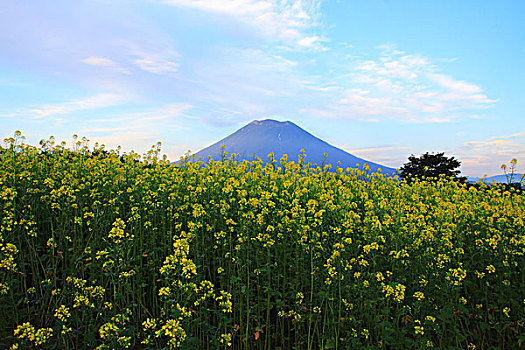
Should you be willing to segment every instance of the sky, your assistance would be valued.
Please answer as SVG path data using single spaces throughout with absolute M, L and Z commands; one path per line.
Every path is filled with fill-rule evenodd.
M 35 145 L 51 137 L 71 143 L 75 134 L 110 148 L 121 146 L 123 151 L 144 153 L 159 141 L 171 161 L 190 151 L 195 152 L 225 137 L 251 121 L 264 119 L 289 120 L 318 137 L 361 158 L 396 168 L 407 162 L 409 156 L 430 152 L 443 152 L 460 160 L 462 175 L 477 176 L 502 174 L 501 165 L 517 159 L 517 172 L 525 172 L 525 26 L 525 0 L 449 0 L 84 0 L 18 1 L 0 0 L 0 136 L 2 140 L 20 130 L 28 143 Z

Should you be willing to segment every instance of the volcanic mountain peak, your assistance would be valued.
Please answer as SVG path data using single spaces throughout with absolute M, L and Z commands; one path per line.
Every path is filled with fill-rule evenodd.
M 259 125 L 263 126 L 278 125 L 288 125 L 293 124 L 293 123 L 289 121 L 285 121 L 283 122 L 271 119 L 267 119 L 263 120 L 255 120 L 248 124 L 249 125 Z
M 263 120 L 255 120 L 240 129 L 240 130 L 244 130 L 253 128 L 264 129 L 278 129 L 282 128 L 293 127 L 299 129 L 300 129 L 297 125 L 290 121 L 279 121 L 271 119 L 267 119 Z
M 250 161 L 258 157 L 266 161 L 268 154 L 274 152 L 275 159 L 279 159 L 285 154 L 291 159 L 295 159 L 303 148 L 307 156 L 306 160 L 314 164 L 331 164 L 335 167 L 340 161 L 342 167 L 362 167 L 366 162 L 373 172 L 381 168 L 383 173 L 394 173 L 394 169 L 364 160 L 333 146 L 314 136 L 290 121 L 278 121 L 270 119 L 253 121 L 227 137 L 195 154 L 196 158 L 206 160 L 210 157 L 216 160 L 222 159 L 223 149 L 230 154 L 234 153 L 238 155 L 238 159 L 245 159 Z

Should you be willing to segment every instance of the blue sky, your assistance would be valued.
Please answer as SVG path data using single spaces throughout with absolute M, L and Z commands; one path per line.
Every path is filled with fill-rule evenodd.
M 442 151 L 461 160 L 463 175 L 477 176 L 500 174 L 500 165 L 518 158 L 518 171 L 525 170 L 525 48 L 524 1 L 324 0 L 118 0 L 69 1 L 59 0 L 40 2 L 19 0 L 0 2 L 0 136 L 4 139 L 20 129 L 32 145 L 52 136 L 70 142 L 74 133 L 105 145 L 143 153 L 160 140 L 164 151 L 174 161 L 189 150 L 195 152 L 215 142 L 255 119 L 290 120 L 322 139 L 355 155 L 385 165 L 399 167 L 413 154 Z

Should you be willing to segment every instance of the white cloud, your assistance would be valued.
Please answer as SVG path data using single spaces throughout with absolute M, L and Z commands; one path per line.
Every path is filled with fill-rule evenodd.
M 60 79 L 77 84 L 91 91 L 112 91 L 140 95 L 145 95 L 158 88 L 158 80 L 164 80 L 164 76 L 179 71 L 179 57 L 174 46 L 173 37 L 153 19 L 146 14 L 137 10 L 138 4 L 112 2 L 109 7 L 106 1 L 76 1 L 62 3 L 59 7 L 41 3 L 28 6 L 22 2 L 10 2 L 7 6 L 8 17 L 0 19 L 0 46 L 5 49 L 6 62 L 17 62 L 24 70 L 44 72 L 51 79 Z M 155 74 L 133 74 L 146 72 Z
M 160 2 L 170 5 L 189 8 L 234 18 L 238 21 L 255 29 L 272 41 L 276 39 L 282 41 L 309 48 L 320 48 L 320 38 L 316 36 L 309 36 L 305 33 L 310 29 L 318 25 L 318 19 L 320 10 L 321 0 L 231 0 L 227 1 L 223 0 L 165 0 Z
M 486 174 L 491 176 L 503 173 L 500 167 L 503 163 L 508 166 L 511 159 L 516 158 L 518 161 L 516 172 L 519 173 L 525 172 L 524 167 L 525 158 L 521 156 L 525 154 L 525 140 L 518 141 L 516 138 L 521 138 L 525 133 L 519 133 L 501 137 L 491 137 L 487 140 L 464 142 L 457 151 L 458 157 L 462 162 L 462 173 L 474 176 L 482 176 Z
M 465 142 L 456 148 L 446 152 L 455 156 L 461 163 L 461 174 L 464 176 L 472 176 L 481 177 L 485 175 L 491 176 L 504 173 L 500 166 L 503 164 L 509 165 L 511 159 L 516 158 L 518 162 L 515 172 L 520 173 L 525 172 L 525 158 L 521 157 L 525 152 L 525 138 L 520 142 L 509 139 L 525 136 L 525 132 L 501 137 L 491 137 L 486 140 Z M 407 162 L 409 154 L 419 154 L 424 151 L 398 144 L 388 144 L 384 145 L 358 148 L 346 147 L 340 147 L 361 158 L 369 160 L 393 167 L 398 168 Z
M 323 50 L 328 50 L 322 46 L 322 42 L 326 40 L 318 36 L 311 36 L 309 37 L 305 37 L 299 40 L 297 43 L 299 46 L 310 49 Z
M 378 98 L 380 97 L 370 97 L 363 95 L 353 93 L 349 93 L 348 95 L 340 100 L 340 104 L 351 106 L 358 110 L 365 115 L 377 115 L 386 113 L 393 112 L 394 108 L 393 109 L 391 105 L 392 103 L 390 98 L 386 97 Z
M 442 87 L 456 93 L 465 94 L 472 94 L 481 93 L 482 89 L 478 86 L 464 81 L 453 80 L 455 79 L 443 74 L 430 73 L 426 75 L 430 80 L 436 82 Z
M 34 116 L 35 118 L 40 119 L 45 118 L 50 116 L 66 114 L 86 110 L 105 108 L 120 104 L 127 100 L 126 96 L 110 93 L 97 95 L 56 104 L 49 104 L 31 108 L 28 110 L 29 114 Z
M 163 2 L 165 3 L 177 6 L 182 6 L 191 7 L 205 11 L 219 13 L 228 15 L 247 16 L 256 16 L 274 9 L 272 3 L 268 1 L 236 0 L 225 1 L 223 0 L 168 0 Z
M 110 59 L 105 57 L 95 56 L 91 56 L 81 60 L 83 63 L 94 66 L 109 68 L 124 74 L 130 74 L 130 72 L 123 68 L 118 65 L 117 63 Z
M 365 61 L 357 67 L 357 70 L 369 75 L 369 77 L 376 78 L 381 77 L 385 78 L 402 79 L 408 81 L 414 81 L 422 71 L 432 67 L 427 57 L 415 55 L 407 55 L 401 56 L 398 54 L 387 57 L 383 57 L 376 61 L 372 60 Z
M 407 162 L 408 157 L 410 154 L 410 147 L 401 146 L 397 144 L 391 144 L 387 145 L 377 146 L 372 147 L 352 148 L 344 148 L 350 153 L 364 159 L 380 163 L 394 168 L 398 168 Z
M 325 114 L 335 114 L 341 117 L 369 120 L 392 119 L 414 122 L 448 122 L 478 114 L 472 113 L 493 106 L 497 101 L 484 94 L 481 87 L 473 83 L 456 79 L 442 72 L 440 68 L 431 58 L 418 54 L 410 54 L 396 49 L 394 45 L 390 44 L 378 47 L 382 50 L 378 58 L 354 61 L 354 66 L 346 76 L 346 80 L 339 79 L 339 85 L 342 89 L 342 94 L 326 108 Z
M 127 55 L 127 59 L 131 60 L 131 63 L 140 69 L 147 72 L 159 75 L 169 74 L 178 72 L 180 67 L 178 61 L 180 57 L 179 53 L 169 46 L 162 45 L 161 42 L 156 43 L 152 42 L 148 44 L 148 46 L 137 44 L 136 42 L 128 40 L 124 40 L 118 43 Z
M 502 136 L 494 136 L 489 139 L 513 139 L 523 137 L 525 137 L 525 132 L 518 132 L 520 133 L 515 133 L 510 135 Z
M 144 59 L 138 59 L 134 61 L 142 70 L 147 71 L 151 73 L 158 74 L 173 72 L 177 72 L 180 65 L 172 61 L 166 60 L 159 60 L 143 58 Z
M 230 48 L 216 51 L 212 55 L 215 59 L 192 62 L 195 68 L 187 88 L 194 92 L 191 97 L 194 105 L 206 106 L 207 110 L 203 118 L 205 123 L 216 125 L 230 125 L 255 119 L 266 118 L 271 115 L 278 115 L 296 105 L 297 101 L 302 101 L 308 95 L 302 92 L 303 81 L 301 68 L 297 62 L 283 57 L 279 51 L 271 48 L 265 50 L 257 49 Z
M 119 145 L 124 147 L 123 151 L 131 151 L 132 149 L 139 153 L 146 151 L 159 140 L 162 134 L 156 131 L 143 131 L 115 128 L 109 131 L 108 130 L 109 135 L 97 135 L 88 137 L 93 145 L 96 142 L 105 146 L 110 149 L 116 149 Z M 133 144 L 133 147 L 128 146 Z
M 96 142 L 103 144 L 110 148 L 114 148 L 120 145 L 124 147 L 124 152 L 133 149 L 140 153 L 148 150 L 150 146 L 161 140 L 170 140 L 174 134 L 181 133 L 187 134 L 187 132 L 181 124 L 181 119 L 187 117 L 187 113 L 193 106 L 186 104 L 169 104 L 154 108 L 150 108 L 134 112 L 124 113 L 83 121 L 79 134 L 87 136 L 93 143 Z M 186 144 L 183 148 L 179 143 L 180 139 L 175 142 L 168 143 L 169 147 L 168 152 L 171 160 L 177 160 L 178 156 L 188 149 Z
M 81 131 L 88 133 L 105 132 L 113 130 L 141 129 L 153 127 L 181 116 L 187 111 L 194 107 L 188 104 L 171 104 L 158 108 L 149 109 L 137 112 L 120 114 L 116 116 L 92 119 L 91 122 L 98 126 L 88 126 Z M 97 125 L 105 125 L 101 127 Z

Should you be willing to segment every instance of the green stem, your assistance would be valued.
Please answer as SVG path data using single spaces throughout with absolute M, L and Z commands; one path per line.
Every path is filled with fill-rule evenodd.
M 308 327 L 307 344 L 308 350 L 310 350 L 312 345 L 311 342 L 311 330 L 312 322 L 311 318 L 312 308 L 313 299 L 314 285 L 314 281 L 313 260 L 313 250 L 311 244 L 310 247 L 310 288 L 309 309 Z

